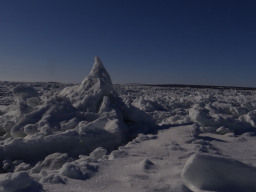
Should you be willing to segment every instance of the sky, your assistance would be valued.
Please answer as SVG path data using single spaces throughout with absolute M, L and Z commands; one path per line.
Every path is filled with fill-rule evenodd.
M 43 81 L 80 82 L 88 75 L 94 61 L 94 56 L 99 56 L 110 75 L 114 83 L 180 84 L 222 85 L 256 87 L 256 0 L 250 0 L 0 0 L 0 81 Z

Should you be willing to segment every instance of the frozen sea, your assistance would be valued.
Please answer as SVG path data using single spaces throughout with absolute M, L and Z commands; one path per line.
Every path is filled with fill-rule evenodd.
M 69 84 L 50 82 L 46 83 L 34 82 L 0 82 L 0 191 L 20 192 L 31 191 L 80 192 L 84 191 L 97 192 L 132 192 L 136 191 L 149 192 L 195 192 L 205 191 L 228 192 L 256 192 L 256 179 L 256 90 L 248 88 L 165 85 L 161 86 L 131 84 L 113 85 L 110 76 L 100 60 L 96 57 L 93 67 L 89 75 L 79 84 Z

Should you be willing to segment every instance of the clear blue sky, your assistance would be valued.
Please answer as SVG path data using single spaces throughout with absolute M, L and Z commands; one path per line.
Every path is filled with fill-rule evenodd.
M 114 83 L 165 83 L 196 84 L 247 86 L 256 86 L 256 0 L 250 0 L 120 0 L 0 0 L 0 80 L 17 81 L 51 81 L 80 82 L 89 72 L 92 66 L 94 56 L 100 56 Z

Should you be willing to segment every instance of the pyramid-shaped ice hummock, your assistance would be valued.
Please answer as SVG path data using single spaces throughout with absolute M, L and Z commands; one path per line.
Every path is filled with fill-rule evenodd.
M 50 159 L 55 159 L 60 156 L 65 157 L 62 165 L 54 173 L 73 178 L 73 167 L 76 166 L 76 160 L 72 165 L 64 162 L 76 159 L 84 164 L 74 169 L 79 173 L 75 178 L 83 179 L 88 173 L 83 159 L 78 160 L 83 155 L 87 155 L 98 147 L 102 147 L 101 152 L 110 151 L 125 143 L 135 135 L 132 134 L 147 130 L 154 125 L 151 120 L 145 113 L 134 107 L 128 108 L 118 96 L 114 89 L 109 75 L 97 56 L 93 67 L 89 75 L 83 81 L 80 85 L 70 86 L 61 91 L 58 96 L 54 95 L 50 98 L 43 100 L 38 105 L 29 108 L 29 111 L 19 110 L 19 117 L 17 121 L 12 120 L 18 115 L 15 112 L 12 119 L 2 116 L 3 124 L 0 120 L 0 125 L 6 133 L 0 145 L 0 161 L 9 160 L 13 161 L 18 159 L 28 163 L 34 164 L 38 162 L 35 167 L 28 168 L 32 174 L 37 174 L 43 170 L 44 163 L 41 162 L 44 158 L 46 162 Z M 13 90 L 18 96 L 28 92 L 29 88 L 23 89 L 17 88 Z M 47 179 L 52 173 L 39 175 L 40 179 Z M 25 98 L 21 101 L 28 105 L 27 98 Z M 28 98 L 30 102 L 32 98 Z
M 111 78 L 110 77 L 108 73 L 102 63 L 99 57 L 97 56 L 96 55 L 94 64 L 90 72 L 88 77 L 81 83 L 83 83 L 89 78 L 98 78 L 100 79 L 107 84 L 112 84 Z
M 92 112 L 96 112 L 99 110 L 100 104 L 103 100 L 104 95 L 105 96 L 110 96 L 113 91 L 113 87 L 111 79 L 108 73 L 102 63 L 99 57 L 95 57 L 95 62 L 91 71 L 88 76 L 84 79 L 80 85 L 65 88 L 60 94 L 63 96 L 68 97 L 73 105 L 77 108 L 85 111 Z

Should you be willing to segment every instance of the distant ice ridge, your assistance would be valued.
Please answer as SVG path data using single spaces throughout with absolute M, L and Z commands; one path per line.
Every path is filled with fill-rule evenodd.
M 8 172 L 29 171 L 31 175 L 37 175 L 41 182 L 65 182 L 64 177 L 69 177 L 77 179 L 84 179 L 90 176 L 97 168 L 95 162 L 99 158 L 92 155 L 90 157 L 82 155 L 88 155 L 96 149 L 96 156 L 103 156 L 102 154 L 112 150 L 131 139 L 135 133 L 148 131 L 154 124 L 153 120 L 143 112 L 132 106 L 128 108 L 114 91 L 111 79 L 99 57 L 95 57 L 95 62 L 91 71 L 88 76 L 84 79 L 80 85 L 76 85 L 65 88 L 57 94 L 50 97 L 39 97 L 38 92 L 32 87 L 19 85 L 12 90 L 15 98 L 15 103 L 8 108 L 7 112 L 0 117 L 0 134 L 2 139 L 0 147 L 0 160 L 6 161 L 6 165 L 0 170 L 0 172 Z M 34 168 L 30 166 L 36 162 L 38 162 Z M 15 175 L 7 178 L 16 178 Z M 100 151 L 99 147 L 104 147 Z M 22 161 L 16 162 L 17 159 Z M 49 162 L 44 164 L 45 161 Z

